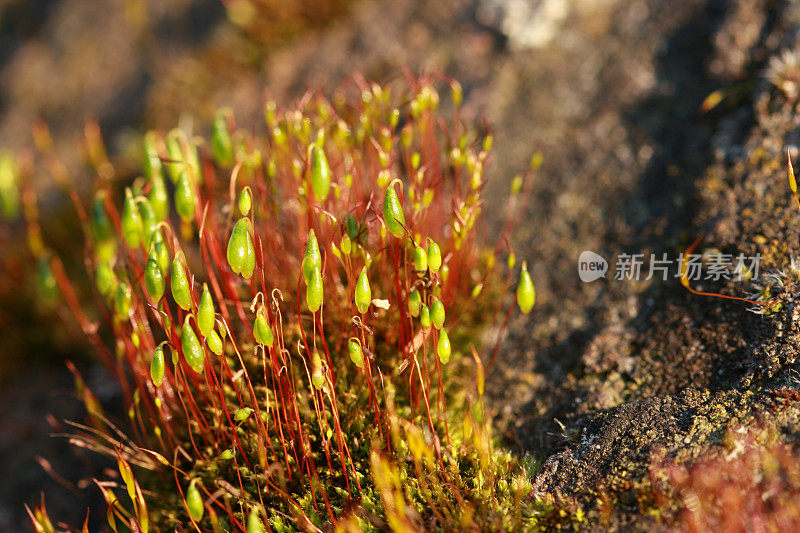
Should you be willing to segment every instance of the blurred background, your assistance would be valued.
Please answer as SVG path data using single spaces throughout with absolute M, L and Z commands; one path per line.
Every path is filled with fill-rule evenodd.
M 489 384 L 498 430 L 515 450 L 545 453 L 553 449 L 541 436 L 553 417 L 539 399 L 561 385 L 572 370 L 593 362 L 591 353 L 615 353 L 622 340 L 636 336 L 629 323 L 653 298 L 641 285 L 582 284 L 573 272 L 579 252 L 589 249 L 608 256 L 626 249 L 640 253 L 678 246 L 693 223 L 695 182 L 715 158 L 711 133 L 732 113 L 729 101 L 707 114 L 700 106 L 713 91 L 757 78 L 770 56 L 793 39 L 775 28 L 798 18 L 791 1 L 741 0 L 292 0 L 0 0 L 0 150 L 31 151 L 33 125 L 48 124 L 56 150 L 81 194 L 88 195 L 92 178 L 82 152 L 85 121 L 97 121 L 121 179 L 135 178 L 141 134 L 149 127 L 166 131 L 183 120 L 206 126 L 217 106 L 232 106 L 239 123 L 262 128 L 264 100 L 269 97 L 285 104 L 312 88 L 330 92 L 357 72 L 382 83 L 410 73 L 443 72 L 464 86 L 466 117 L 487 122 L 494 133 L 494 156 L 487 171 L 490 229 L 497 226 L 511 177 L 525 169 L 532 152 L 545 156 L 514 244 L 518 257 L 529 261 L 538 295 L 533 322 L 513 323 Z M 74 360 L 101 401 L 113 408 L 116 391 L 102 371 L 93 365 L 80 332 L 56 312 L 37 305 L 23 225 L 16 223 L 0 230 L 0 531 L 28 531 L 23 506 L 46 492 L 50 515 L 77 524 L 99 495 L 56 479 L 87 480 L 104 462 L 71 449 L 64 438 L 51 438 L 63 420 L 83 417 L 64 359 Z M 72 270 L 80 271 L 81 236 L 70 204 L 45 171 L 34 174 L 47 245 L 75 258 Z

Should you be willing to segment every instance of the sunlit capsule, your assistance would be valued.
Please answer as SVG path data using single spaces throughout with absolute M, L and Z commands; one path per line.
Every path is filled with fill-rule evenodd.
M 449 360 L 451 355 L 451 348 L 450 341 L 445 329 L 441 329 L 439 332 L 439 337 L 437 345 L 437 354 L 442 364 L 446 364 Z
M 409 293 L 408 302 L 408 310 L 412 317 L 416 317 L 419 316 L 421 307 L 421 296 L 418 290 L 415 289 Z
M 223 167 L 233 166 L 234 158 L 233 144 L 230 132 L 228 128 L 228 122 L 232 115 L 231 109 L 223 108 L 217 112 L 212 123 L 211 140 L 211 144 L 212 154 L 216 163 Z
M 372 298 L 371 289 L 367 273 L 367 268 L 363 266 L 356 283 L 355 292 L 354 296 L 357 309 L 361 313 L 366 313 L 369 308 Z
M 360 342 L 355 338 L 351 338 L 348 342 L 348 350 L 349 356 L 352 362 L 359 368 L 363 368 L 364 358 L 363 353 Z
M 189 310 L 191 306 L 191 294 L 189 282 L 184 264 L 184 257 L 183 252 L 179 251 L 173 259 L 170 274 L 170 285 L 173 298 L 180 307 L 185 310 Z
M 241 274 L 245 279 L 249 279 L 253 274 L 255 267 L 255 251 L 249 227 L 249 220 L 246 216 L 238 221 L 234 227 L 229 240 L 227 250 L 227 259 L 230 266 L 234 273 Z
M 216 355 L 221 355 L 223 351 L 223 344 L 221 339 L 217 333 L 212 329 L 206 336 L 206 343 L 209 349 Z
M 101 261 L 110 261 L 116 252 L 115 231 L 106 210 L 105 204 L 106 192 L 102 190 L 97 192 L 92 202 L 91 215 L 91 232 L 94 240 L 95 250 Z
M 201 373 L 203 370 L 203 365 L 205 357 L 205 353 L 193 328 L 190 323 L 191 315 L 187 315 L 184 321 L 181 332 L 181 345 L 185 361 L 195 372 Z
M 158 223 L 155 212 L 149 200 L 145 197 L 137 197 L 136 200 L 142 224 L 142 235 L 145 246 L 149 248 Z
M 342 238 L 340 242 L 340 247 L 343 254 L 348 255 L 352 252 L 352 244 L 351 240 L 349 236 L 345 234 Z
M 426 304 L 422 304 L 420 310 L 420 320 L 421 326 L 425 329 L 430 328 L 432 322 L 430 314 L 430 309 Z
M 147 197 L 152 206 L 157 220 L 160 221 L 166 220 L 169 214 L 169 198 L 165 181 L 163 175 L 159 172 L 151 177 L 150 180 L 151 187 Z
M 324 150 L 315 143 L 311 148 L 311 187 L 315 197 L 321 202 L 325 200 L 329 194 L 331 182 L 331 172 Z
M 432 274 L 436 274 L 439 270 L 442 264 L 442 260 L 441 253 L 440 249 L 437 243 L 431 239 L 428 246 L 427 253 L 427 264 L 429 269 Z
M 157 387 L 161 386 L 165 373 L 165 362 L 163 345 L 159 345 L 155 350 L 151 359 L 150 374 L 153 384 Z
M 129 187 L 125 191 L 125 199 L 123 205 L 121 224 L 122 234 L 125 241 L 130 248 L 137 248 L 141 245 L 143 238 L 143 228 L 141 216 Z
M 256 342 L 267 347 L 272 347 L 274 343 L 274 335 L 266 317 L 266 314 L 262 307 L 258 312 L 254 324 L 253 331 Z
M 175 188 L 174 199 L 176 211 L 181 219 L 185 222 L 191 222 L 194 218 L 197 205 L 197 200 L 193 184 L 188 171 L 184 170 L 180 172 Z
M 260 512 L 258 507 L 254 507 L 250 512 L 248 518 L 247 524 L 246 533 L 265 533 L 266 530 L 260 516 Z
M 313 313 L 319 310 L 322 304 L 323 298 L 323 288 L 321 272 L 319 268 L 315 268 L 307 280 L 306 296 L 306 300 L 309 310 Z
M 428 269 L 428 264 L 427 253 L 423 248 L 419 246 L 415 246 L 414 251 L 414 270 L 418 272 L 424 272 Z
M 192 481 L 189 486 L 186 493 L 186 503 L 187 509 L 191 517 L 195 522 L 199 522 L 202 518 L 204 514 L 204 505 L 202 497 L 196 486 L 196 482 Z
M 396 237 L 402 237 L 404 233 L 406 224 L 402 207 L 394 187 L 394 181 L 387 187 L 384 199 L 383 212 L 384 221 L 389 232 Z
M 200 332 L 205 338 L 211 331 L 212 333 L 215 322 L 215 311 L 212 297 L 207 284 L 204 283 L 202 292 L 198 307 L 197 316 L 197 324 Z
M 302 265 L 302 269 L 304 278 L 307 282 L 315 269 L 320 270 L 322 265 L 322 260 L 320 251 L 315 233 L 313 229 L 309 230 L 308 239 Z
M 431 320 L 434 327 L 441 330 L 443 325 L 445 321 L 445 310 L 443 304 L 439 299 L 434 297 L 430 309 Z
M 148 131 L 143 138 L 143 145 L 144 153 L 143 168 L 145 177 L 152 180 L 154 176 L 162 176 L 162 166 L 161 161 L 158 155 L 157 142 L 157 135 L 155 131 Z
M 151 247 L 146 264 L 144 278 L 146 291 L 152 300 L 156 301 L 160 300 L 166 290 L 166 286 L 164 273 L 159 264 L 155 246 L 155 242 Z
M 239 196 L 238 203 L 238 207 L 240 212 L 242 216 L 247 216 L 252 208 L 252 200 L 251 191 L 249 187 L 245 187 L 241 192 Z
M 315 351 L 312 357 L 312 381 L 313 385 L 316 389 L 321 390 L 324 386 L 325 382 L 324 371 L 323 365 L 319 353 Z
M 528 272 L 526 262 L 523 262 L 516 293 L 518 305 L 522 313 L 526 314 L 530 312 L 534 305 L 535 301 L 535 289 L 531 278 Z

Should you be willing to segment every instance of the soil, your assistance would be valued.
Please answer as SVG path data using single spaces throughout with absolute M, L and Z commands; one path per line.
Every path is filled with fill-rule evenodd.
M 741 427 L 770 427 L 782 442 L 797 442 L 800 412 L 791 392 L 798 389 L 797 271 L 789 266 L 800 239 L 800 215 L 789 194 L 784 166 L 786 146 L 800 144 L 795 92 L 770 81 L 767 69 L 786 50 L 799 45 L 800 8 L 788 0 L 583 0 L 570 3 L 565 18 L 557 20 L 553 39 L 529 50 L 512 47 L 500 28 L 481 15 L 483 2 L 447 0 L 348 3 L 325 27 L 308 26 L 267 45 L 233 26 L 214 3 L 184 0 L 171 10 L 154 10 L 151 31 L 127 24 L 120 10 L 110 9 L 100 36 L 133 31 L 135 46 L 93 50 L 96 69 L 81 70 L 79 36 L 100 29 L 78 0 L 16 4 L 48 6 L 42 24 L 24 27 L 0 43 L 0 101 L 16 103 L 0 116 L 0 141 L 17 148 L 31 118 L 44 113 L 65 153 L 77 141 L 83 116 L 97 116 L 123 169 L 131 128 L 175 125 L 182 107 L 202 121 L 219 103 L 233 106 L 238 117 L 260 117 L 264 94 L 285 102 L 312 87 L 334 88 L 356 70 L 381 82 L 410 72 L 443 71 L 463 83 L 468 117 L 485 117 L 495 135 L 486 213 L 501 213 L 510 177 L 524 169 L 532 152 L 541 151 L 545 162 L 530 184 L 527 209 L 513 243 L 518 258 L 528 260 L 537 291 L 536 309 L 529 317 L 514 316 L 487 386 L 499 434 L 517 453 L 534 455 L 542 467 L 533 480 L 538 498 L 557 502 L 571 513 L 551 526 L 646 531 L 680 526 L 685 506 L 669 484 L 655 481 L 661 464 L 690 464 L 723 447 Z M 700 250 L 762 256 L 758 281 L 701 283 L 703 289 L 741 296 L 769 288 L 781 303 L 778 312 L 764 314 L 751 304 L 690 294 L 679 283 L 674 263 L 669 280 L 613 280 L 615 260 L 621 253 L 678 257 L 698 235 L 703 238 Z M 590 283 L 579 281 L 576 259 L 586 249 L 610 259 L 609 277 Z M 55 63 L 64 80 L 85 73 L 86 79 L 53 95 L 46 74 Z M 2 468 L 38 468 L 21 454 L 0 454 Z M 6 387 L 0 402 L 4 406 L 33 394 Z M 39 491 L 22 487 L 1 497 L 16 504 L 21 491 L 30 503 Z M 800 80 L 800 66 L 787 65 L 773 80 Z M 724 98 L 705 112 L 703 103 L 716 90 Z M 242 55 L 243 43 L 261 42 L 259 52 Z M 12 439 L 22 447 L 33 441 L 30 432 Z M 54 465 L 63 459 L 63 450 L 49 456 Z M 487 233 L 490 238 L 501 222 L 494 218 Z M 182 28 L 174 42 L 166 37 L 174 28 Z M 74 152 L 67 162 L 78 168 Z

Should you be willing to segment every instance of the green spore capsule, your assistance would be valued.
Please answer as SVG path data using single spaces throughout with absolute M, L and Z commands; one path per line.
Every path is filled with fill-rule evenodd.
M 154 176 L 163 176 L 162 171 L 162 165 L 158 154 L 157 143 L 157 133 L 151 130 L 146 133 L 143 138 L 143 147 L 144 151 L 143 168 L 144 174 L 148 179 L 152 180 Z
M 129 247 L 133 249 L 137 248 L 142 244 L 143 238 L 143 225 L 140 213 L 137 207 L 130 188 L 126 188 L 125 193 L 125 199 L 123 205 L 121 224 L 123 238 Z
M 174 199 L 176 211 L 181 219 L 188 223 L 192 221 L 194 217 L 197 204 L 197 200 L 192 182 L 187 170 L 181 171 L 175 188 Z
M 274 335 L 269 325 L 264 309 L 262 307 L 258 312 L 255 320 L 253 329 L 256 342 L 261 345 L 268 347 L 272 347 L 274 343 Z
M 204 514 L 204 505 L 202 497 L 196 486 L 196 482 L 192 481 L 189 486 L 186 493 L 186 505 L 190 516 L 195 522 L 199 522 L 202 518 Z
M 148 198 L 153 208 L 158 221 L 163 221 L 169 216 L 169 196 L 159 160 L 157 154 L 153 154 L 158 163 L 158 171 L 148 176 L 150 183 L 150 190 L 148 194 Z
M 345 220 L 345 232 L 348 237 L 354 242 L 358 243 L 359 233 L 359 225 L 354 215 L 352 214 L 348 214 Z
M 315 144 L 311 146 L 311 151 L 310 155 L 311 159 L 311 187 L 315 197 L 321 202 L 325 201 L 329 194 L 331 183 L 331 172 L 324 150 L 319 146 Z
M 160 300 L 166 289 L 165 276 L 159 264 L 155 246 L 155 242 L 151 247 L 145 268 L 144 278 L 146 291 L 151 299 L 156 302 Z
M 428 267 L 428 260 L 426 251 L 420 246 L 415 246 L 414 253 L 414 270 L 418 272 L 425 272 Z
M 402 237 L 405 231 L 406 224 L 403 210 L 394 187 L 394 183 L 400 180 L 394 180 L 389 185 L 386 190 L 384 201 L 383 210 L 384 221 L 389 232 L 393 235 L 398 238 Z
M 357 309 L 361 313 L 366 313 L 369 308 L 372 298 L 371 288 L 367 274 L 367 268 L 363 266 L 356 283 L 355 292 L 354 296 Z
M 223 108 L 217 112 L 212 123 L 211 140 L 211 144 L 212 154 L 216 163 L 223 167 L 229 167 L 233 165 L 234 161 L 234 152 L 231 134 L 228 128 L 229 119 L 232 118 L 232 111 L 228 108 Z
M 523 314 L 529 314 L 535 303 L 535 289 L 531 278 L 528 272 L 526 262 L 523 262 L 519 280 L 516 293 L 516 297 L 519 308 Z
M 420 321 L 421 325 L 424 329 L 428 329 L 432 324 L 429 307 L 425 304 L 421 304 L 420 313 Z
M 97 269 L 95 273 L 95 280 L 97 289 L 100 294 L 107 298 L 113 294 L 116 288 L 117 280 L 112 268 L 107 262 L 101 262 L 97 265 Z
M 324 386 L 325 382 L 324 371 L 323 365 L 319 353 L 315 351 L 312 357 L 312 384 L 317 390 L 321 390 Z
M 255 250 L 249 228 L 249 218 L 243 217 L 235 225 L 228 243 L 227 254 L 227 260 L 233 272 L 242 275 L 245 279 L 249 279 L 253 274 L 255 267 Z
M 240 212 L 242 216 L 247 216 L 252 208 L 252 200 L 251 191 L 249 187 L 245 187 L 241 192 L 238 199 L 238 207 Z
M 132 297 L 130 285 L 124 281 L 120 281 L 117 286 L 114 301 L 114 307 L 116 316 L 121 319 L 129 316 L 132 305 Z
M 190 323 L 191 315 L 187 315 L 184 321 L 181 332 L 181 344 L 185 362 L 196 372 L 201 373 L 203 370 L 203 365 L 205 357 L 205 353 L 193 328 Z
M 349 356 L 352 362 L 359 368 L 363 368 L 364 361 L 363 352 L 360 342 L 356 338 L 351 338 L 348 342 L 348 350 Z
M 212 329 L 205 337 L 208 348 L 217 356 L 222 355 L 223 351 L 223 343 L 219 335 Z
M 431 304 L 430 311 L 431 320 L 435 328 L 441 330 L 443 325 L 445 321 L 445 311 L 443 303 L 439 299 L 434 297 L 434 298 Z
M 155 255 L 158 265 L 161 269 L 162 273 L 166 274 L 169 271 L 171 263 L 167 246 L 163 239 L 162 233 L 160 229 L 158 229 L 154 232 L 151 246 L 154 251 L 155 249 Z
M 163 345 L 159 345 L 154 351 L 151 361 L 150 368 L 150 374 L 152 382 L 156 387 L 160 387 L 163 381 L 165 373 L 165 361 Z
M 180 250 L 175 256 L 172 262 L 170 277 L 170 285 L 173 298 L 178 305 L 183 309 L 187 311 L 191 308 L 191 292 L 189 282 L 184 264 L 184 254 Z
M 198 307 L 197 316 L 197 323 L 200 333 L 206 338 L 213 330 L 215 322 L 215 313 L 213 300 L 207 284 L 204 283 L 202 292 Z
M 91 215 L 91 231 L 96 243 L 102 243 L 114 239 L 114 231 L 113 226 L 108 216 L 105 205 L 106 191 L 102 190 L 97 192 L 92 202 Z
M 148 199 L 144 196 L 136 198 L 136 200 L 142 224 L 142 231 L 143 241 L 146 247 L 149 247 L 157 227 L 158 221 L 153 207 Z
M 166 143 L 167 153 L 168 157 L 171 161 L 166 165 L 169 176 L 173 183 L 177 184 L 180 175 L 185 169 L 183 149 L 182 146 L 184 143 L 188 143 L 186 136 L 180 129 L 173 129 L 167 134 Z
M 314 229 L 309 230 L 308 239 L 302 265 L 303 275 L 306 283 L 315 269 L 319 270 L 322 266 L 322 259 Z
M 260 516 L 261 515 L 259 507 L 254 507 L 250 512 L 248 518 L 247 524 L 246 533 L 266 533 L 266 530 Z
M 313 314 L 320 309 L 323 299 L 323 290 L 322 275 L 319 268 L 315 268 L 307 280 L 306 297 L 306 301 L 309 309 Z
M 428 246 L 427 253 L 427 264 L 429 269 L 432 274 L 436 274 L 439 270 L 442 264 L 442 258 L 440 249 L 437 243 L 431 239 Z
M 408 300 L 408 308 L 409 312 L 412 317 L 417 317 L 420 315 L 421 303 L 422 303 L 421 296 L 418 290 L 415 289 L 409 293 Z
M 437 345 L 437 354 L 441 363 L 446 365 L 449 360 L 451 355 L 451 347 L 449 338 L 445 329 L 441 329 L 439 332 L 439 337 Z

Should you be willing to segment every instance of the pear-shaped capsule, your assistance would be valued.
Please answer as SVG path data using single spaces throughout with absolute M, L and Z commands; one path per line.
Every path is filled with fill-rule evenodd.
M 321 307 L 323 299 L 323 290 L 322 275 L 319 268 L 315 268 L 307 280 L 306 295 L 306 301 L 309 309 L 313 314 Z
M 430 314 L 432 323 L 436 329 L 441 330 L 443 325 L 445 321 L 445 311 L 443 303 L 438 298 L 434 297 L 430 309 Z
M 422 304 L 420 310 L 420 321 L 422 328 L 426 329 L 430 328 L 431 324 L 432 324 L 429 307 L 425 304 Z
M 302 265 L 302 269 L 304 278 L 307 282 L 315 269 L 321 269 L 322 265 L 322 259 L 314 229 L 309 230 L 308 239 Z
M 203 370 L 203 365 L 205 357 L 205 353 L 193 328 L 190 323 L 191 315 L 187 315 L 184 321 L 181 332 L 181 345 L 185 361 L 195 372 L 201 373 Z
M 101 190 L 96 193 L 92 203 L 91 214 L 91 229 L 92 235 L 96 243 L 100 243 L 105 242 L 114 238 L 114 228 L 108 216 L 105 205 L 106 191 Z
M 261 515 L 259 507 L 254 507 L 250 512 L 248 518 L 247 524 L 246 533 L 266 533 L 265 527 L 261 519 Z
M 160 300 L 166 289 L 165 276 L 159 264 L 155 246 L 155 243 L 152 243 L 146 264 L 144 278 L 146 290 L 150 298 L 154 301 Z
M 184 264 L 184 257 L 183 252 L 178 252 L 172 262 L 170 277 L 170 285 L 173 297 L 175 301 L 182 309 L 187 310 L 191 309 L 191 293 L 189 281 Z
M 421 307 L 421 296 L 418 290 L 414 289 L 409 293 L 408 300 L 408 309 L 411 316 L 415 317 L 419 316 Z
M 149 247 L 157 227 L 158 221 L 154 210 L 150 202 L 147 198 L 142 196 L 137 198 L 138 208 L 142 224 L 142 231 L 143 241 L 146 247 Z
M 158 229 L 154 232 L 151 245 L 151 249 L 155 251 L 155 257 L 160 268 L 163 274 L 165 274 L 169 271 L 171 263 L 167 246 L 163 239 L 163 237 L 160 229 Z
M 267 347 L 272 347 L 274 343 L 274 335 L 269 325 L 264 309 L 262 307 L 258 312 L 254 324 L 253 331 L 256 342 Z
M 415 246 L 414 251 L 414 270 L 418 272 L 425 272 L 428 267 L 428 260 L 426 251 L 420 246 Z
M 405 231 L 405 219 L 403 210 L 394 187 L 394 180 L 387 188 L 385 193 L 383 209 L 383 213 L 384 221 L 389 232 L 396 237 L 402 237 Z
M 166 220 L 169 215 L 169 197 L 165 181 L 163 176 L 160 172 L 150 178 L 151 187 L 147 197 L 153 209 L 156 218 L 158 222 Z
M 100 294 L 107 298 L 111 296 L 115 291 L 118 282 L 112 268 L 108 263 L 102 262 L 97 264 L 97 269 L 95 273 L 96 282 L 96 286 Z
M 195 522 L 199 522 L 202 518 L 204 514 L 204 505 L 202 497 L 196 486 L 196 482 L 192 481 L 189 486 L 186 493 L 186 503 L 187 509 L 191 517 Z
M 165 361 L 163 345 L 159 345 L 155 350 L 151 359 L 150 372 L 151 379 L 154 385 L 157 387 L 161 386 L 165 373 Z
M 206 336 L 206 343 L 209 349 L 216 355 L 221 355 L 223 351 L 223 343 L 219 335 L 212 329 Z
M 357 309 L 361 313 L 366 313 L 369 308 L 372 298 L 371 288 L 367 274 L 367 268 L 363 266 L 356 283 L 355 292 L 354 296 Z
M 324 150 L 319 146 L 315 144 L 311 146 L 311 187 L 316 199 L 322 202 L 326 199 L 329 193 L 331 184 L 331 172 Z
M 315 351 L 312 358 L 312 383 L 315 388 L 319 390 L 323 388 L 325 383 L 324 370 L 322 362 L 319 353 Z
M 184 170 L 180 172 L 175 188 L 174 199 L 176 211 L 183 222 L 191 222 L 194 218 L 197 205 L 197 200 L 194 187 L 188 171 Z
M 162 165 L 158 154 L 157 141 L 157 136 L 156 132 L 151 130 L 146 133 L 143 138 L 143 146 L 144 152 L 143 169 L 145 177 L 151 179 L 157 175 L 162 175 Z
M 531 278 L 528 272 L 526 262 L 523 262 L 516 293 L 517 301 L 519 307 L 523 314 L 528 314 L 534 306 L 535 300 L 535 289 Z
M 233 165 L 234 159 L 234 154 L 232 138 L 228 126 L 229 119 L 233 116 L 231 110 L 227 108 L 223 108 L 217 112 L 212 123 L 211 140 L 211 144 L 212 154 L 216 163 L 223 167 L 229 167 Z
M 249 279 L 253 274 L 255 267 L 255 251 L 249 227 L 249 218 L 243 217 L 235 224 L 228 243 L 227 254 L 227 260 L 233 272 L 242 275 L 245 279 Z
M 238 199 L 238 207 L 240 212 L 242 216 L 247 216 L 252 208 L 252 202 L 251 191 L 249 187 L 245 187 L 241 192 Z
M 439 332 L 439 337 L 437 345 L 437 354 L 442 364 L 446 364 L 449 360 L 451 355 L 451 347 L 449 338 L 445 329 L 441 329 Z
M 427 264 L 429 269 L 432 274 L 436 274 L 439 270 L 442 264 L 442 258 L 440 249 L 437 243 L 431 239 L 428 246 L 427 253 Z
M 213 300 L 207 284 L 204 283 L 203 290 L 198 306 L 197 317 L 197 324 L 200 332 L 205 338 L 212 331 L 215 323 L 215 313 Z
M 122 234 L 125 241 L 129 247 L 134 249 L 139 247 L 143 240 L 143 226 L 141 216 L 129 187 L 125 191 L 125 199 L 123 205 L 121 224 Z
M 348 214 L 345 220 L 345 232 L 350 239 L 354 242 L 358 243 L 359 233 L 359 226 L 357 220 L 353 214 Z
M 363 351 L 360 342 L 355 338 L 351 338 L 348 342 L 348 350 L 349 356 L 352 362 L 359 368 L 363 368 L 364 360 Z

